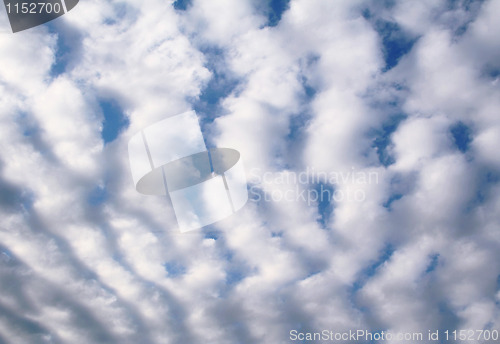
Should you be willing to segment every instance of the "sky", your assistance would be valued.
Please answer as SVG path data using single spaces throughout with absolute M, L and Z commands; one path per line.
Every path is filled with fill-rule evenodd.
M 449 330 L 500 330 L 500 39 L 500 1 L 436 0 L 429 1 L 307 0 L 143 0 L 85 0 L 63 16 L 45 24 L 13 34 L 2 11 L 0 17 L 0 343 L 159 343 L 249 344 L 254 343 L 354 343 L 350 340 L 301 340 L 291 334 L 365 330 L 374 333 L 424 333 Z M 233 148 L 240 152 L 248 183 L 249 201 L 235 215 L 202 229 L 180 234 L 173 208 L 166 197 L 142 195 L 134 189 L 127 149 L 128 140 L 148 125 L 190 110 L 196 110 L 207 148 Z

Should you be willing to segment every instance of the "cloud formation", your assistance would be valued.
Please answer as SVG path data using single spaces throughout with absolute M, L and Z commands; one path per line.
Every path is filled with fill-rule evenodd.
M 269 21 L 271 5 L 264 1 L 192 0 L 182 6 L 163 1 L 87 1 L 52 23 L 15 34 L 0 34 L 0 343 L 288 343 L 291 329 L 299 332 L 365 330 L 398 332 L 465 329 L 500 329 L 500 192 L 500 161 L 496 149 L 500 143 L 499 95 L 500 47 L 497 37 L 500 9 L 498 1 L 402 1 L 391 4 L 367 1 L 290 0 Z M 208 147 L 230 147 L 240 151 L 250 183 L 250 201 L 238 214 L 202 230 L 180 235 L 172 207 L 165 198 L 136 193 L 128 165 L 127 140 L 150 124 L 196 107 Z M 126 120 L 115 129 L 116 138 L 104 140 L 102 133 L 109 110 L 102 102 L 112 102 Z M 325 177 L 332 173 L 348 177 L 333 183 Z M 371 174 L 378 177 L 366 183 L 358 179 Z M 303 180 L 291 178 L 307 171 Z

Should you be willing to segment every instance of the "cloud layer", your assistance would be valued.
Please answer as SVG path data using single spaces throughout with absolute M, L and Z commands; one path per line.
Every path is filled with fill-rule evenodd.
M 500 45 L 498 41 L 500 7 L 498 1 L 400 1 L 391 5 L 373 1 L 293 0 L 280 7 L 265 1 L 196 0 L 174 4 L 164 1 L 104 1 L 88 0 L 55 22 L 16 34 L 0 33 L 0 343 L 289 343 L 291 329 L 301 332 L 358 330 L 416 332 L 463 329 L 500 329 L 500 159 L 496 149 L 500 144 Z M 143 127 L 191 109 L 196 109 L 209 147 L 230 147 L 240 151 L 246 170 L 251 200 L 237 215 L 199 231 L 180 235 L 172 208 L 165 198 L 141 195 L 134 190 L 127 154 L 127 141 Z M 116 139 L 102 138 L 103 125 L 115 125 Z M 113 103 L 123 121 L 110 121 L 108 103 Z

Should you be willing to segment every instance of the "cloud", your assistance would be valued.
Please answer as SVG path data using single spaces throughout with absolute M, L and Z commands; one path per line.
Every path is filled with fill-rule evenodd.
M 499 163 L 498 81 L 497 2 L 399 2 L 393 5 L 366 1 L 340 2 L 293 0 L 269 22 L 269 4 L 262 1 L 192 1 L 183 8 L 162 1 L 150 0 L 140 4 L 132 1 L 87 1 L 53 23 L 16 34 L 0 34 L 0 291 L 0 342 L 83 343 L 272 343 L 289 341 L 289 331 L 347 331 L 353 329 L 413 331 L 498 328 L 499 324 Z M 249 183 L 251 201 L 234 216 L 200 230 L 180 235 L 169 199 L 136 193 L 129 169 L 127 142 L 139 129 L 192 108 L 200 109 L 200 120 L 208 146 L 235 148 L 240 152 Z M 109 139 L 103 133 L 111 114 L 105 104 L 114 104 L 127 123 Z M 390 59 L 388 39 L 412 41 Z

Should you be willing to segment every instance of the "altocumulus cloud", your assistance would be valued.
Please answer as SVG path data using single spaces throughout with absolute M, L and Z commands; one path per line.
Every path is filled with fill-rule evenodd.
M 15 34 L 0 33 L 0 343 L 287 343 L 291 329 L 303 332 L 356 329 L 425 332 L 429 329 L 500 329 L 500 160 L 497 148 L 500 144 L 500 43 L 499 1 L 375 1 L 265 0 L 119 1 L 88 1 L 52 23 Z M 260 195 L 234 216 L 198 232 L 178 234 L 175 216 L 165 199 L 143 196 L 134 190 L 127 161 L 127 142 L 140 128 L 193 108 L 198 110 L 208 146 L 233 147 L 242 153 L 251 189 Z M 255 171 L 284 176 L 303 172 L 377 174 L 377 183 L 357 183 L 353 178 L 337 184 L 315 178 L 299 185 L 260 178 Z M 298 198 L 265 201 L 265 194 L 320 190 L 363 193 L 363 199 L 339 198 L 306 202 Z

